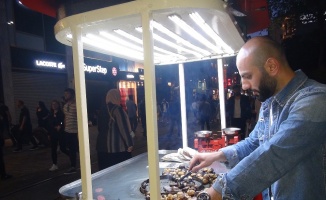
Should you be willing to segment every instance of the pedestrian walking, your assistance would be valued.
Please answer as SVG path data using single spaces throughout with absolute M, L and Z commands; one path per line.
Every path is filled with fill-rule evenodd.
M 78 139 L 77 112 L 75 94 L 75 90 L 71 88 L 67 88 L 64 92 L 65 103 L 63 108 L 64 116 L 64 131 L 65 143 L 69 153 L 70 163 L 71 166 L 69 170 L 68 170 L 63 174 L 72 174 L 78 172 L 76 171 L 77 159 L 77 153 L 79 150 Z
M 134 145 L 133 140 L 134 134 L 131 128 L 128 117 L 124 110 L 120 105 L 121 99 L 120 93 L 118 89 L 112 89 L 108 91 L 106 98 L 106 106 L 101 110 L 101 114 L 99 120 L 99 134 L 98 134 L 96 146 L 98 158 L 98 164 L 99 170 L 101 170 L 126 160 L 132 157 L 131 153 Z
M 38 145 L 33 135 L 32 130 L 32 126 L 29 109 L 25 106 L 23 101 L 22 100 L 18 100 L 17 102 L 17 106 L 20 110 L 19 121 L 19 130 L 17 136 L 17 147 L 14 151 L 14 152 L 18 152 L 22 151 L 22 145 L 24 136 L 25 137 L 31 142 L 33 146 L 28 150 L 36 150 L 38 149 Z
M 57 151 L 58 145 L 59 143 L 60 151 L 62 152 L 68 156 L 69 156 L 69 152 L 66 147 L 66 143 L 63 130 L 64 130 L 64 115 L 62 111 L 60 106 L 60 102 L 56 100 L 52 100 L 51 107 L 49 119 L 49 132 L 51 147 L 51 151 L 52 165 L 49 170 L 50 171 L 54 171 L 58 169 L 57 158 Z

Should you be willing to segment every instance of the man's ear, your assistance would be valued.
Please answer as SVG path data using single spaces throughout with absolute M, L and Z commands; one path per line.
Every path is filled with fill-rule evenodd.
M 274 76 L 278 73 L 279 69 L 279 63 L 277 59 L 270 57 L 272 58 L 268 58 L 265 64 L 265 67 L 266 71 L 270 76 Z

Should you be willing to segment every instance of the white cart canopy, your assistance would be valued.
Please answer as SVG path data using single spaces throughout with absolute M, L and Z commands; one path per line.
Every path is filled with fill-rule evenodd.
M 55 26 L 55 36 L 58 41 L 72 47 L 77 105 L 78 129 L 80 152 L 81 174 L 83 199 L 92 200 L 92 190 L 88 134 L 86 96 L 83 53 L 83 49 L 119 57 L 137 62 L 144 63 L 145 98 L 146 102 L 147 130 L 148 159 L 151 199 L 160 199 L 160 191 L 158 159 L 158 143 L 156 105 L 155 70 L 155 65 L 179 63 L 179 74 L 183 74 L 183 63 L 188 62 L 217 58 L 219 71 L 219 85 L 223 88 L 222 62 L 220 58 L 232 56 L 236 54 L 244 43 L 242 35 L 237 27 L 236 22 L 229 14 L 229 9 L 225 1 L 221 0 L 137 0 L 126 3 L 99 9 L 74 15 L 61 19 Z M 185 99 L 183 94 L 181 100 L 182 121 L 184 125 L 185 113 Z M 224 100 L 224 94 L 221 89 L 220 97 Z M 185 88 L 181 84 L 179 88 Z M 184 133 L 183 139 L 187 138 Z
M 82 38 L 84 49 L 111 55 L 142 63 L 144 59 L 141 13 L 148 10 L 152 14 L 151 26 L 153 30 L 154 48 L 154 62 L 156 65 L 165 64 L 180 63 L 231 56 L 235 55 L 243 44 L 242 34 L 240 34 L 236 25 L 236 21 L 229 14 L 229 9 L 225 2 L 221 0 L 139 0 L 130 2 L 70 16 L 59 21 L 55 27 L 55 31 L 56 39 L 62 43 L 71 46 L 72 42 L 71 26 L 78 26 L 82 28 Z

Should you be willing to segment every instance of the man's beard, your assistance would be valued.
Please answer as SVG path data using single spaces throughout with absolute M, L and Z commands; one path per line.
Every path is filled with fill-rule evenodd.
M 259 91 L 258 100 L 261 102 L 267 101 L 265 100 L 269 98 L 275 93 L 276 84 L 277 84 L 275 79 L 269 76 L 265 70 L 262 70 L 262 75 L 259 86 Z

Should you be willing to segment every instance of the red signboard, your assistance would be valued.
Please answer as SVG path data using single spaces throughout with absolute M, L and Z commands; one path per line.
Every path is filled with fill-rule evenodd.
M 269 26 L 270 22 L 269 14 L 268 9 L 267 0 L 236 0 L 237 8 L 240 12 L 244 13 L 247 17 L 246 22 L 247 30 L 247 34 L 253 33 L 267 28 Z
M 253 33 L 268 28 L 270 21 L 269 17 L 267 4 L 267 0 L 236 0 L 236 3 L 231 7 L 233 7 L 246 15 L 246 20 L 247 34 Z M 61 1 L 57 0 L 20 0 L 21 3 L 27 7 L 33 10 L 52 17 L 56 17 L 56 13 L 58 8 Z
M 56 13 L 59 5 L 58 0 L 20 0 L 20 1 L 22 4 L 30 9 L 41 13 L 55 18 L 56 17 Z

